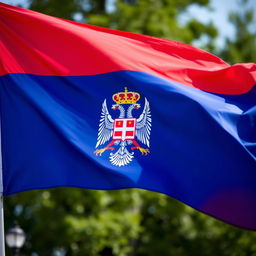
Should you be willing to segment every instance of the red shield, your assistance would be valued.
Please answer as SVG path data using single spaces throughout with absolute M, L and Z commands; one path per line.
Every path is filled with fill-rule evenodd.
M 113 138 L 115 140 L 130 140 L 135 138 L 136 124 L 136 118 L 124 118 L 122 119 L 115 119 L 114 123 Z

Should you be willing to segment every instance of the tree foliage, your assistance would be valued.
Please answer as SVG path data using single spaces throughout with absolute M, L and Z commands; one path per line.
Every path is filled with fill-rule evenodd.
M 230 14 L 230 20 L 233 25 L 235 29 L 235 35 L 233 39 L 227 39 L 225 47 L 220 53 L 221 57 L 225 59 L 228 63 L 234 64 L 240 62 L 256 62 L 256 18 L 255 9 L 249 8 L 247 0 L 239 0 L 240 6 L 244 6 L 238 12 L 234 12 Z
M 256 233 L 235 228 L 198 212 L 167 196 L 152 192 L 134 189 L 114 191 L 99 191 L 70 188 L 58 188 L 49 190 L 31 191 L 7 197 L 5 201 L 5 211 L 6 227 L 10 226 L 14 218 L 18 221 L 28 235 L 26 246 L 23 250 L 24 255 L 67 255 L 82 256 L 87 255 L 94 256 L 98 255 L 107 256 L 115 255 L 120 256 L 153 256 L 157 255 L 176 256 L 213 256 L 217 255 L 226 256 L 256 256 Z
M 23 251 L 23 255 L 58 256 L 64 255 L 77 256 L 109 256 L 113 255 L 124 256 L 154 256 L 158 255 L 173 256 L 213 256 L 217 255 L 226 256 L 256 256 L 256 233 L 235 228 L 198 212 L 167 196 L 147 191 L 134 189 L 115 191 L 99 191 L 71 188 L 58 188 L 49 190 L 31 191 L 5 197 L 5 214 L 6 228 L 10 226 L 16 218 L 27 234 L 27 241 Z M 191 4 L 191 0 L 117 0 L 112 2 L 112 8 L 109 0 L 30 0 L 30 9 L 67 19 L 74 19 L 96 25 L 172 39 L 190 43 L 204 35 L 214 39 L 217 35 L 217 29 L 211 24 L 203 24 L 193 18 L 183 25 L 178 22 L 179 14 L 185 13 Z M 243 61 L 255 61 L 255 35 L 247 28 L 253 19 L 251 11 L 242 12 L 238 14 L 233 14 L 231 18 L 237 30 L 235 40 L 228 40 L 225 49 L 220 53 L 228 62 Z M 210 0 L 197 0 L 192 3 L 207 7 Z
M 68 19 L 74 19 L 96 25 L 132 32 L 144 34 L 191 43 L 194 40 L 200 38 L 203 34 L 215 39 L 217 35 L 217 29 L 210 23 L 205 25 L 199 22 L 195 19 L 191 19 L 186 25 L 180 25 L 178 21 L 178 16 L 187 11 L 187 9 L 191 4 L 190 0 L 119 0 L 114 1 L 104 0 L 61 0 L 32 0 L 30 6 L 31 9 L 55 16 Z M 206 6 L 209 4 L 209 0 L 194 0 L 192 4 L 197 4 L 201 6 Z

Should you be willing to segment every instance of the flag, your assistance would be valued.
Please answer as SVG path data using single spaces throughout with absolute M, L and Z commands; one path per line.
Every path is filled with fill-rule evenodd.
M 230 65 L 214 55 L 188 45 L 173 41 L 142 35 L 88 25 L 53 17 L 0 3 L 1 38 L 0 95 L 3 175 L 3 194 L 8 195 L 28 190 L 67 186 L 94 189 L 108 190 L 130 188 L 138 188 L 166 194 L 198 210 L 221 220 L 246 229 L 256 229 L 256 65 L 252 63 Z

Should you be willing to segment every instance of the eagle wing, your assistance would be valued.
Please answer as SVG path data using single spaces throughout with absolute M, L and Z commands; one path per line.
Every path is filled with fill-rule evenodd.
M 143 112 L 137 120 L 136 125 L 136 136 L 141 142 L 149 147 L 149 143 L 151 128 L 151 121 L 152 123 L 150 108 L 148 100 L 145 97 L 145 103 Z
M 105 99 L 102 105 L 102 109 L 100 122 L 98 132 L 98 137 L 97 141 L 96 148 L 100 145 L 103 144 L 111 138 L 112 134 L 113 127 L 114 121 L 109 113 L 106 103 L 106 99 Z

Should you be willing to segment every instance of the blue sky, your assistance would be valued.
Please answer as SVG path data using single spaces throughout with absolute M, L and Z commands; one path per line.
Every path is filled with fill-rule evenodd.
M 202 22 L 207 23 L 211 21 L 215 24 L 219 31 L 219 36 L 217 40 L 217 45 L 221 47 L 224 46 L 225 37 L 232 38 L 234 34 L 234 30 L 233 26 L 229 23 L 228 19 L 228 15 L 231 11 L 235 11 L 243 7 L 238 4 L 239 0 L 211 0 L 211 4 L 212 10 L 208 10 L 205 8 L 200 8 L 197 4 L 193 4 L 189 9 L 188 15 L 181 17 L 181 19 L 184 23 L 189 17 L 194 17 Z M 21 4 L 26 7 L 28 0 L 3 0 L 2 2 L 9 4 L 14 4 L 12 5 Z M 255 17 L 256 15 L 256 0 L 249 0 L 248 5 L 255 10 Z M 111 3 L 114 0 L 110 0 Z
M 211 6 L 213 10 L 212 11 L 208 10 L 205 9 L 207 8 L 201 8 L 196 5 L 192 5 L 189 9 L 189 14 L 193 17 L 195 17 L 202 22 L 205 23 L 212 21 L 219 31 L 219 37 L 217 41 L 217 45 L 219 46 L 223 46 L 225 38 L 227 37 L 232 39 L 233 36 L 235 31 L 234 28 L 230 22 L 229 23 L 228 17 L 230 12 L 240 10 L 238 9 L 244 8 L 244 6 L 240 6 L 238 0 L 211 0 Z M 256 0 L 249 0 L 248 3 L 248 7 L 252 8 L 253 9 L 255 13 L 255 18 L 256 16 Z

